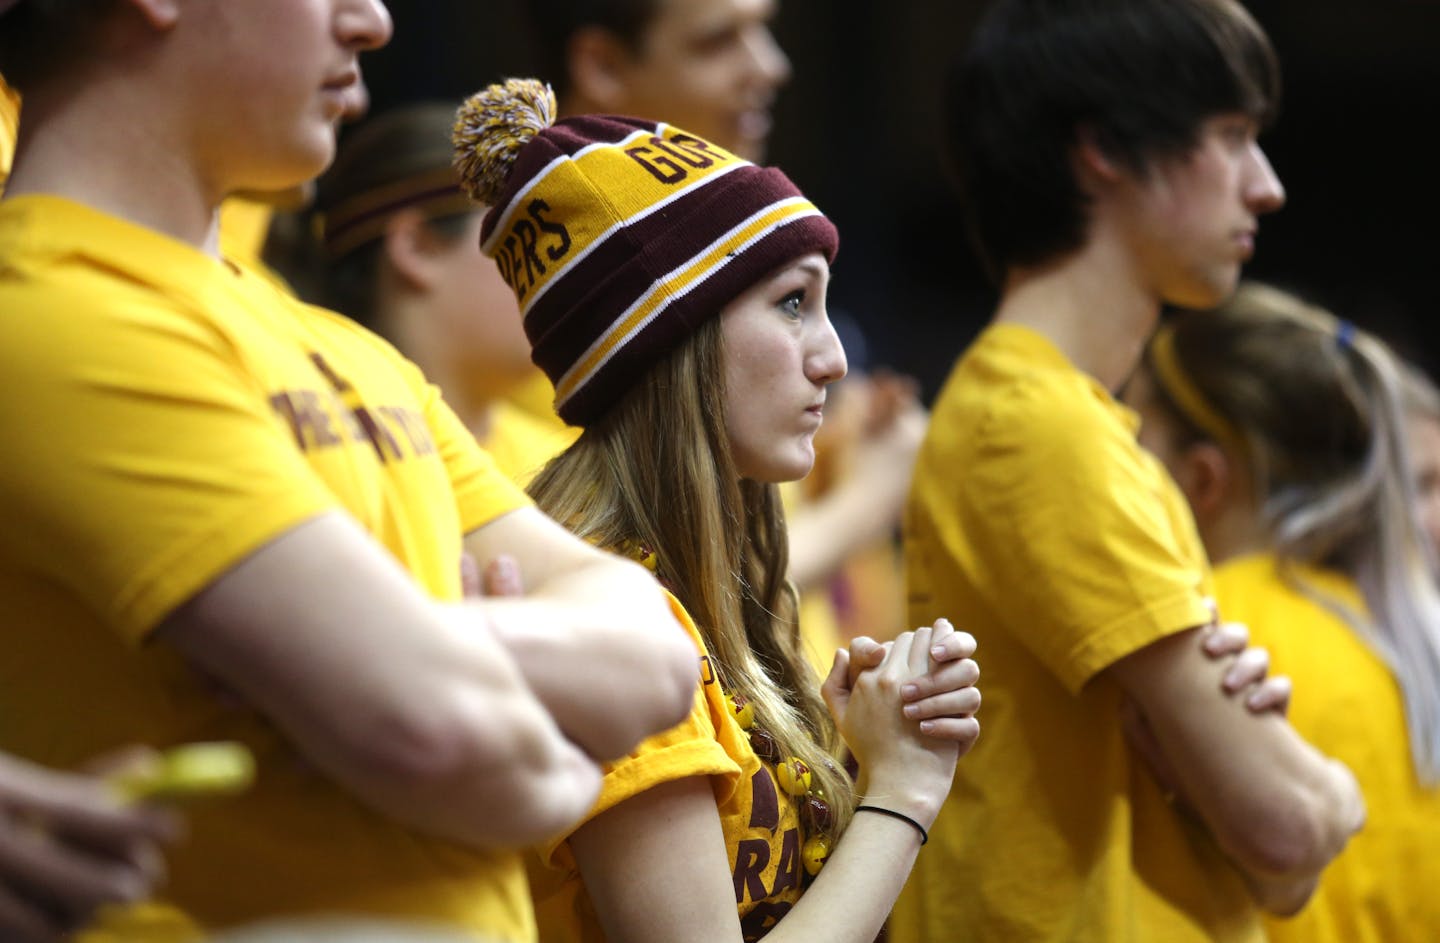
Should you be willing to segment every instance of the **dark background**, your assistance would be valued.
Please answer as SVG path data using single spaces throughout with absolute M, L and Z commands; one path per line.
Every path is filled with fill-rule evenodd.
M 831 310 L 849 315 L 865 335 L 864 351 L 852 344 L 852 359 L 887 364 L 919 376 L 927 395 L 933 394 L 954 357 L 986 320 L 993 296 L 960 230 L 937 139 L 940 79 L 953 55 L 965 45 L 980 2 L 781 0 L 774 32 L 794 65 L 794 78 L 780 95 L 769 161 L 780 165 L 838 223 L 843 239 L 831 292 Z M 1270 34 L 1283 63 L 1285 90 L 1280 120 L 1261 140 L 1289 193 L 1285 210 L 1264 219 L 1250 276 L 1282 284 L 1380 334 L 1435 375 L 1440 369 L 1440 345 L 1432 273 L 1440 262 L 1436 124 L 1440 117 L 1440 0 L 1250 0 L 1249 8 Z M 375 108 L 423 98 L 458 99 L 498 77 L 535 73 L 528 42 L 514 11 L 519 0 L 394 0 L 395 40 L 364 60 Z

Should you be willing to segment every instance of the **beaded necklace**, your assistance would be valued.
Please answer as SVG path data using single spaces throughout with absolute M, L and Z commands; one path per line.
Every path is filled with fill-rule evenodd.
M 833 823 L 833 812 L 822 791 L 812 786 L 812 773 L 809 765 L 804 759 L 792 755 L 782 760 L 776 738 L 755 722 L 755 707 L 741 694 L 726 694 L 726 700 L 737 723 L 747 734 L 752 748 L 760 759 L 774 767 L 777 783 L 790 796 L 801 799 L 800 816 L 808 836 L 802 846 L 802 860 L 808 881 L 816 876 L 824 866 L 832 850 L 829 830 Z

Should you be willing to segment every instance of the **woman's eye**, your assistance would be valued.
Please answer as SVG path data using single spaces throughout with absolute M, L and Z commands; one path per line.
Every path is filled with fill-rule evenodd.
M 780 309 L 790 316 L 798 317 L 806 295 L 804 290 L 797 289 L 785 295 L 779 304 Z

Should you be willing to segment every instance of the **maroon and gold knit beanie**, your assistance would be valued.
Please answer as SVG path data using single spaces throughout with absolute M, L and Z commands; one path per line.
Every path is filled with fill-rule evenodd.
M 483 223 L 481 249 L 495 260 L 519 301 L 534 360 L 555 385 L 557 413 L 568 423 L 583 426 L 599 416 L 645 372 L 739 294 L 784 264 L 816 251 L 832 262 L 839 244 L 836 228 L 778 169 L 758 167 L 678 128 L 628 117 L 582 116 L 554 122 L 555 102 L 549 87 L 535 80 L 512 79 L 475 94 L 459 109 L 454 130 L 455 160 L 467 193 L 492 207 Z

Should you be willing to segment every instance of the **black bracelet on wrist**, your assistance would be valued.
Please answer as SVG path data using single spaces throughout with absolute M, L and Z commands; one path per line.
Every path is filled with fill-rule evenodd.
M 906 814 L 891 809 L 870 805 L 857 805 L 854 812 L 872 812 L 884 815 L 906 822 L 917 830 L 921 838 L 921 846 L 925 845 L 928 841 L 928 834 L 925 828 L 918 822 Z

